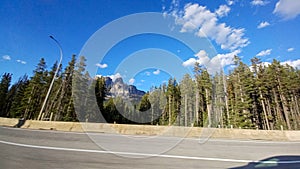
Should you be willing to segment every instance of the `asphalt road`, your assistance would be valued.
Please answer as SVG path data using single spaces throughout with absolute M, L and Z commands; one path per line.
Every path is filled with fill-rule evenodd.
M 300 166 L 300 142 L 276 142 L 241 140 L 216 140 L 210 139 L 204 142 L 198 139 L 186 139 L 173 137 L 141 136 L 127 136 L 114 134 L 96 133 L 83 133 L 52 131 L 23 129 L 0 127 L 0 169 L 63 169 L 76 168 L 80 169 L 103 168 L 152 168 L 179 168 L 177 169 L 202 168 L 208 169 L 217 168 L 230 168 L 248 165 L 248 166 L 262 165 L 257 161 L 269 158 L 273 159 L 280 158 L 284 159 L 278 163 L 264 164 L 266 166 L 278 166 L 282 163 L 288 166 Z M 269 169 L 271 167 L 260 167 Z M 255 162 L 254 164 L 249 162 Z

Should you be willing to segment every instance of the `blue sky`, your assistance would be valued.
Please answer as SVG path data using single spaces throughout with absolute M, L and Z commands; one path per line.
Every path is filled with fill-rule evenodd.
M 13 74 L 13 82 L 26 73 L 31 75 L 40 58 L 44 56 L 49 69 L 59 57 L 59 51 L 54 42 L 48 37 L 53 34 L 64 50 L 63 65 L 65 67 L 73 54 L 79 55 L 83 50 L 84 46 L 98 30 L 119 18 L 136 13 L 149 12 L 158 12 L 174 17 L 174 30 L 170 26 L 170 31 L 177 31 L 177 35 L 193 36 L 196 44 L 204 38 L 208 40 L 214 48 L 213 52 L 205 49 L 200 46 L 194 51 L 190 49 L 184 44 L 176 39 L 166 36 L 154 34 L 145 34 L 129 37 L 119 42 L 101 59 L 96 58 L 97 62 L 89 64 L 97 69 L 96 74 L 109 75 L 115 77 L 122 76 L 127 83 L 131 83 L 143 90 L 147 90 L 153 85 L 158 85 L 167 80 L 172 73 L 161 67 L 146 67 L 128 76 L 124 75 L 128 70 L 121 70 L 124 72 L 118 72 L 125 58 L 145 55 L 157 52 L 162 49 L 160 58 L 151 55 L 156 63 L 164 63 L 164 59 L 175 55 L 182 61 L 181 66 L 189 71 L 194 63 L 198 62 L 209 67 L 215 67 L 215 60 L 228 71 L 232 66 L 232 58 L 234 54 L 240 56 L 245 63 L 249 64 L 252 57 L 257 56 L 266 64 L 276 59 L 284 63 L 288 63 L 295 67 L 300 68 L 300 15 L 300 1 L 290 0 L 224 0 L 214 1 L 204 0 L 200 1 L 134 0 L 115 0 L 111 1 L 103 0 L 86 1 L 56 0 L 23 1 L 11 0 L 1 0 L 0 5 L 0 38 L 0 74 L 8 72 Z M 144 26 L 148 20 L 143 20 L 136 25 Z M 129 31 L 120 27 L 117 31 L 124 32 Z M 107 42 L 104 40 L 99 42 L 99 46 Z M 138 63 L 134 63 L 131 67 L 138 67 Z M 93 77 L 95 72 L 90 72 Z

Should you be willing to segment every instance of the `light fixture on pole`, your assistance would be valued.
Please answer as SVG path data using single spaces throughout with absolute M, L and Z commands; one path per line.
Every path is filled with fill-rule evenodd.
M 57 68 L 54 75 L 50 85 L 47 93 L 43 103 L 40 111 L 38 116 L 38 120 L 43 120 L 41 119 L 42 113 L 46 104 L 47 100 L 49 96 L 54 83 L 55 79 L 60 68 L 60 67 L 62 60 L 63 54 L 62 49 L 60 44 L 54 37 L 50 35 L 49 37 L 53 40 L 54 40 L 58 47 L 59 47 L 60 53 L 60 57 L 59 64 L 58 62 Z

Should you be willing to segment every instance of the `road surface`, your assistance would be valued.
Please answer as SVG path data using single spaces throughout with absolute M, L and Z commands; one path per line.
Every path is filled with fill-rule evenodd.
M 151 169 L 166 168 L 186 169 L 193 168 L 217 169 L 222 168 L 232 168 L 246 165 L 250 162 L 257 161 L 271 157 L 278 156 L 282 156 L 287 157 L 293 155 L 299 160 L 300 154 L 300 142 L 274 142 L 268 141 L 234 140 L 209 139 L 205 142 L 196 138 L 194 139 L 185 139 L 173 137 L 139 136 L 124 136 L 116 134 L 96 133 L 84 133 L 53 131 L 21 129 L 14 128 L 0 127 L 0 168 L 7 169 L 58 169 L 81 168 L 79 169 L 107 168 L 111 169 L 120 168 L 130 169 L 135 168 L 147 168 Z M 300 165 L 300 161 L 295 160 L 291 163 L 296 163 Z

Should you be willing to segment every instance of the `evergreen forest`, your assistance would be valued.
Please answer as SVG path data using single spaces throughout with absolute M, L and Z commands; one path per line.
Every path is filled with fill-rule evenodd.
M 194 66 L 193 76 L 187 74 L 178 81 L 172 76 L 167 83 L 152 87 L 140 100 L 130 100 L 119 97 L 108 97 L 109 89 L 105 83 L 105 77 L 91 77 L 85 68 L 86 59 L 82 56 L 77 59 L 74 54 L 68 64 L 64 67 L 56 63 L 48 69 L 45 60 L 41 58 L 30 78 L 26 75 L 19 78 L 16 82 L 12 83 L 12 73 L 5 73 L 1 75 L 0 84 L 0 117 L 21 118 L 35 120 L 99 122 L 126 124 L 171 125 L 208 127 L 274 130 L 300 130 L 300 70 L 288 65 L 282 65 L 277 59 L 267 66 L 260 63 L 260 59 L 255 57 L 251 59 L 251 65 L 245 65 L 237 55 L 234 59 L 235 64 L 233 69 L 228 74 L 221 71 L 214 75 L 210 75 L 205 67 L 198 64 Z M 48 99 L 44 103 L 52 78 L 56 78 Z M 54 77 L 57 68 L 59 68 L 59 73 Z

